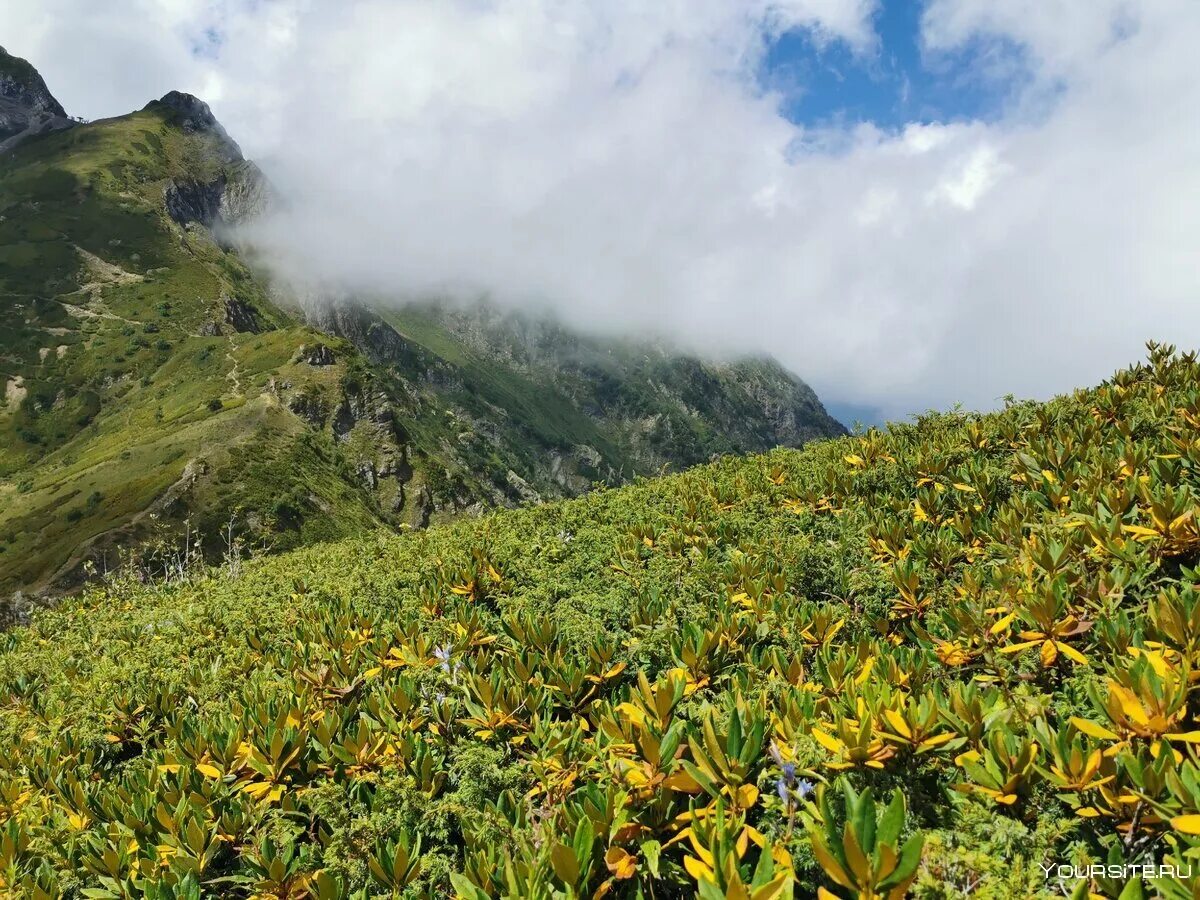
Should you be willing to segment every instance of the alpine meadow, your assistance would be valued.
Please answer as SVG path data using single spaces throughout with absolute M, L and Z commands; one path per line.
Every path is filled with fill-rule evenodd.
M 1200 17 L 1168 0 L 1087 11 L 970 0 L 752 0 L 655 11 L 622 4 L 348 0 L 336 10 L 284 0 L 187 5 L 121 0 L 104 12 L 73 0 L 39 11 L 1 1 L 0 154 L 0 896 L 32 900 L 419 900 L 904 900 L 1198 900 L 1200 884 L 1200 328 L 1173 297 L 1191 284 L 1190 180 L 1162 188 L 1168 131 L 1135 135 L 1136 166 L 1105 129 L 1085 127 L 1108 74 L 1149 73 L 1175 72 L 1153 42 L 1200 32 Z M 1105 210 L 1065 201 L 1075 170 L 1053 161 L 1047 182 L 1024 181 L 1025 145 L 1068 121 L 1089 145 L 1066 158 L 1096 182 Z M 1088 254 L 1110 257 L 1109 232 L 1123 239 L 1121 268 L 1146 294 L 1111 298 L 1101 262 L 1083 278 L 1095 296 L 1048 300 Z M 1007 245 L 1007 209 L 1049 222 L 1044 251 Z M 1176 79 L 1169 125 L 1200 119 L 1192 77 Z M 999 359 L 1018 383 L 1040 378 L 1040 400 L 994 395 Z M 914 161 L 978 140 L 924 188 Z M 867 204 L 823 214 L 822 198 L 849 182 L 865 188 Z M 818 224 L 799 251 L 775 241 L 807 207 Z M 819 309 L 779 284 L 845 285 Z M 147 84 L 158 99 L 79 118 Z M 439 198 L 424 222 L 396 222 L 426 190 Z M 973 280 L 986 293 L 943 308 L 937 297 Z M 1149 221 L 1175 221 L 1179 244 L 1156 243 Z M 15 36 L 48 56 L 42 73 L 20 56 Z M 595 299 L 640 277 L 644 294 Z M 444 183 L 420 167 L 428 153 L 445 165 Z M 970 402 L 917 412 L 957 390 Z M 1141 359 L 1113 357 L 1136 332 Z M 844 246 L 843 218 L 869 236 Z M 780 169 L 756 170 L 777 143 Z M 664 146 L 660 118 L 683 135 Z

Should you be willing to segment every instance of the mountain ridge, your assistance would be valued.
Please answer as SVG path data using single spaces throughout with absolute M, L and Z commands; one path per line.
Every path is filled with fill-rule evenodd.
M 0 174 L 0 501 L 0 592 L 56 593 L 76 586 L 91 568 L 104 570 L 132 548 L 160 547 L 198 529 L 205 553 L 221 553 L 221 534 L 235 529 L 245 542 L 285 549 L 383 524 L 413 527 L 498 505 L 535 503 L 706 460 L 716 453 L 753 451 L 844 432 L 799 378 L 759 361 L 720 366 L 634 342 L 604 341 L 481 306 L 472 313 L 433 303 L 396 305 L 387 299 L 299 293 L 260 265 L 236 228 L 274 203 L 273 189 L 199 98 L 173 91 L 127 115 L 23 135 Z

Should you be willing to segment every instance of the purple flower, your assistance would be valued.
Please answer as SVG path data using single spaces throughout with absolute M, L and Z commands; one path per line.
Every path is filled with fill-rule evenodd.
M 815 785 L 806 779 L 801 779 L 796 787 L 796 791 L 803 800 L 808 797 L 815 791 Z
M 792 801 L 791 798 L 791 790 L 787 782 L 783 778 L 777 779 L 776 786 L 777 792 L 781 800 L 788 804 L 790 806 Z
M 792 763 L 784 763 L 782 767 L 783 776 L 789 786 L 794 784 L 796 780 L 796 774 L 795 765 Z
M 434 649 L 433 654 L 436 659 L 440 661 L 441 668 L 446 672 L 450 672 L 450 661 L 452 653 L 450 645 L 444 645 Z

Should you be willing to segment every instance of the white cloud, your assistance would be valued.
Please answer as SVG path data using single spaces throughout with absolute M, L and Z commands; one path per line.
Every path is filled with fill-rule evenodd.
M 1200 37 L 1200 6 L 1187 0 L 1051 3 L 1032 0 L 932 0 L 923 16 L 925 45 L 931 57 L 1000 39 L 1022 48 L 1033 77 L 1001 121 L 814 132 L 791 125 L 753 79 L 767 36 L 792 27 L 808 27 L 863 54 L 879 53 L 868 0 L 664 0 L 658 3 L 527 0 L 446 0 L 439 2 L 236 0 L 205 5 L 127 0 L 96 9 L 84 0 L 55 0 L 35 13 L 17 0 L 0 0 L 0 43 L 36 62 L 69 111 L 95 116 L 130 109 L 175 86 L 206 94 L 230 132 L 295 194 L 295 212 L 262 235 L 297 265 L 389 295 L 485 291 L 506 302 L 550 303 L 572 322 L 608 330 L 663 331 L 705 348 L 771 351 L 832 399 L 879 406 L 891 414 L 956 402 L 989 407 L 1004 393 L 1043 396 L 1097 380 L 1137 356 L 1147 337 L 1200 346 L 1200 203 L 1200 86 L 1190 61 Z M 208 26 L 224 36 L 216 60 L 189 52 L 193 39 Z

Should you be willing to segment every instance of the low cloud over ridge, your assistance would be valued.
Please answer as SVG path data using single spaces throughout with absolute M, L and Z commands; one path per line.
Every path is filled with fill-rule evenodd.
M 279 260 L 319 277 L 399 298 L 435 293 L 487 294 L 504 303 L 549 305 L 571 323 L 613 331 L 659 331 L 706 350 L 771 352 L 834 401 L 875 406 L 892 415 L 958 402 L 988 408 L 1006 393 L 1040 397 L 1095 381 L 1137 356 L 1147 337 L 1200 346 L 1200 86 L 1191 59 L 1200 38 L 1200 5 L 1182 0 L 1111 0 L 1057 4 L 1002 0 L 931 0 L 921 30 L 928 57 L 973 51 L 999 41 L 1020 48 L 1023 70 L 1003 115 L 986 122 L 803 128 L 780 115 L 781 98 L 762 88 L 760 65 L 770 40 L 787 29 L 811 28 L 821 42 L 845 42 L 864 58 L 882 52 L 869 0 L 714 0 L 658 4 L 479 0 L 321 4 L 294 0 L 227 0 L 206 5 L 164 0 L 129 0 L 105 5 L 59 0 L 36 5 L 0 0 L 0 34 L 7 49 L 34 61 L 69 112 L 95 117 L 125 111 L 175 87 L 205 96 L 230 132 L 291 196 L 290 212 L 265 224 L 257 236 Z

